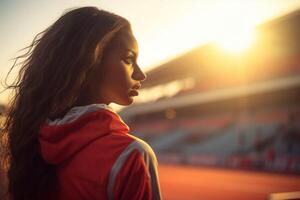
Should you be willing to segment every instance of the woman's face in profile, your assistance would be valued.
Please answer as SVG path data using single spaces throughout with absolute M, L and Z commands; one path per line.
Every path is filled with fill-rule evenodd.
M 98 74 L 93 75 L 94 78 L 93 83 L 95 83 L 93 92 L 97 94 L 97 103 L 104 103 L 108 104 L 112 102 L 121 105 L 130 105 L 133 101 L 134 96 L 139 95 L 137 90 L 141 87 L 141 83 L 146 77 L 144 73 L 143 73 L 137 63 L 138 50 L 138 46 L 137 42 L 130 29 L 126 28 L 117 33 L 117 34 L 111 42 L 109 46 L 106 50 L 99 70 L 100 75 Z

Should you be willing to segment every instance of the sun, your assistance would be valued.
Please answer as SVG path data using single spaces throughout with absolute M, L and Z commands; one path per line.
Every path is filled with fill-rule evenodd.
M 236 29 L 224 30 L 226 31 L 220 33 L 216 39 L 214 39 L 214 42 L 220 47 L 225 50 L 229 52 L 236 53 L 240 53 L 250 48 L 253 43 L 255 39 L 255 31 L 252 29 L 247 29 L 239 30 L 238 27 Z

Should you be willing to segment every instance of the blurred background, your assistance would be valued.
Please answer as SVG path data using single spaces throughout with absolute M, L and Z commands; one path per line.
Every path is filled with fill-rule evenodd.
M 127 107 L 112 105 L 119 113 L 131 129 L 131 133 L 143 139 L 150 144 L 158 158 L 160 180 L 164 199 L 171 200 L 217 199 L 240 200 L 280 199 L 273 193 L 300 191 L 300 31 L 300 0 L 287 0 L 235 1 L 229 0 L 217 1 L 213 0 L 185 1 L 142 1 L 127 0 L 123 1 L 51 1 L 36 2 L 32 1 L 0 1 L 0 19 L 2 27 L 0 40 L 1 44 L 0 77 L 2 82 L 5 78 L 6 74 L 13 63 L 10 59 L 17 55 L 17 51 L 30 43 L 34 36 L 55 21 L 66 8 L 91 5 L 111 11 L 123 16 L 131 21 L 135 35 L 139 43 L 139 54 L 138 62 L 147 75 L 139 95 L 133 104 Z M 5 118 L 5 112 L 9 98 L 9 91 L 0 95 L 1 119 Z M 0 189 L 4 181 L 4 175 L 0 173 Z M 8 81 L 14 78 L 13 72 Z

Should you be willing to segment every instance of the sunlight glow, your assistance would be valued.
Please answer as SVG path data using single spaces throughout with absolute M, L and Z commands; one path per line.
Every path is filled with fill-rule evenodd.
M 231 53 L 240 53 L 250 47 L 254 41 L 255 37 L 255 27 L 260 17 L 248 8 L 255 8 L 255 2 L 245 4 L 242 2 L 233 2 L 225 4 L 219 4 L 214 11 L 214 13 L 210 18 L 210 22 L 212 26 L 209 31 L 211 36 L 211 41 L 215 42 L 219 46 L 223 49 Z
M 229 30 L 224 33 L 220 35 L 221 36 L 214 41 L 223 49 L 233 53 L 240 53 L 247 49 L 251 46 L 255 39 L 255 32 L 252 30 L 242 30 L 242 31 L 231 29 L 233 30 Z
M 141 61 L 141 65 L 146 65 L 154 60 L 158 60 L 163 61 L 163 55 L 169 55 L 168 60 L 179 55 L 178 51 L 185 52 L 208 42 L 213 42 L 222 48 L 225 52 L 237 54 L 241 53 L 249 47 L 251 46 L 255 39 L 255 28 L 267 15 L 256 8 L 260 8 L 258 1 L 242 1 L 228 0 L 226 1 L 219 1 L 207 3 L 201 3 L 201 1 L 193 6 L 185 8 L 186 12 L 176 15 L 177 18 L 173 20 L 173 23 L 167 23 L 161 28 L 159 32 L 152 32 L 149 37 L 141 36 L 142 43 L 140 49 L 143 55 Z M 162 63 L 156 63 L 157 66 Z M 199 12 L 199 8 L 201 8 L 201 12 Z

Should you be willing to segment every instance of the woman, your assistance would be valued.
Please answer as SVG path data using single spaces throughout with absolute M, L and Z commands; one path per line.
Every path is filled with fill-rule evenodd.
M 9 163 L 8 175 L 9 183 L 8 188 L 9 196 L 13 199 L 91 199 L 161 199 L 157 170 L 157 161 L 155 155 L 150 146 L 140 139 L 129 134 L 129 128 L 109 106 L 110 102 L 122 105 L 131 105 L 145 77 L 137 63 L 138 49 L 137 43 L 132 33 L 129 22 L 125 19 L 112 13 L 92 7 L 83 7 L 69 11 L 62 16 L 50 27 L 36 36 L 27 53 L 17 58 L 25 58 L 15 83 L 7 88 L 13 88 L 15 93 L 13 97 L 4 127 L 3 136 L 7 133 L 8 138 L 6 146 L 7 152 L 6 157 Z

